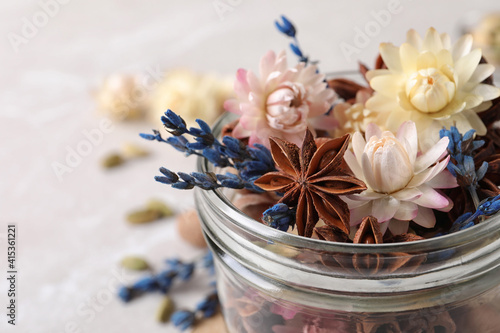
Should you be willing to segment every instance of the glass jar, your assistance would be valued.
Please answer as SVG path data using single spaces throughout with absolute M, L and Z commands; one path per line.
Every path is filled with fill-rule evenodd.
M 198 190 L 195 197 L 198 211 L 207 242 L 214 255 L 216 266 L 218 291 L 229 332 L 266 333 L 320 332 L 357 333 L 411 332 L 468 333 L 500 332 L 500 216 L 494 216 L 482 223 L 463 231 L 432 239 L 405 243 L 376 245 L 336 243 L 306 238 L 279 231 L 259 223 L 237 209 L 230 200 L 231 192 Z M 232 119 L 227 114 L 215 125 L 214 134 L 220 134 L 222 126 Z M 204 159 L 198 159 L 198 172 L 214 171 Z

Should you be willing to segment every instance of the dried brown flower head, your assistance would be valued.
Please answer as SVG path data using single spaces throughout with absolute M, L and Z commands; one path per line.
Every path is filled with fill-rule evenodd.
M 307 130 L 301 149 L 296 145 L 278 138 L 271 138 L 270 142 L 272 155 L 275 162 L 280 171 L 267 173 L 255 181 L 256 185 L 267 191 L 275 191 L 284 193 L 284 196 L 278 201 L 292 207 L 296 207 L 296 223 L 299 235 L 311 237 L 315 226 L 320 218 L 328 225 L 335 227 L 349 235 L 349 210 L 347 204 L 337 196 L 359 193 L 366 189 L 365 183 L 349 174 L 343 161 L 343 156 L 349 142 L 349 135 L 336 139 L 322 140 L 319 146 L 315 142 L 311 132 Z

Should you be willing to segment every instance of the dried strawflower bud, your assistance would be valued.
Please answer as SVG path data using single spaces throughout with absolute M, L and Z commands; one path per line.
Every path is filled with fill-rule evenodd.
M 116 120 L 131 120 L 141 118 L 144 114 L 146 107 L 146 91 L 141 85 L 137 76 L 122 74 L 115 74 L 106 78 L 100 88 L 95 95 L 98 105 L 99 110 L 105 114 Z

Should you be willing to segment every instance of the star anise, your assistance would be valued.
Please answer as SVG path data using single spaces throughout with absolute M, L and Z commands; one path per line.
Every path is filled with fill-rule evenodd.
M 383 244 L 383 236 L 378 222 L 376 218 L 372 216 L 366 216 L 362 221 L 359 228 L 356 233 L 353 240 L 354 244 Z M 352 259 L 353 266 L 360 274 L 369 275 L 377 273 L 383 266 L 384 262 L 384 256 L 377 253 L 376 254 L 366 253 L 354 253 Z
M 372 216 L 366 216 L 362 221 L 359 228 L 354 237 L 353 242 L 356 244 L 383 244 L 383 236 L 381 231 L 380 226 L 376 218 Z
M 343 159 L 343 155 L 349 144 L 349 135 L 335 139 L 321 140 L 316 143 L 310 131 L 307 129 L 301 150 L 297 145 L 278 138 L 271 138 L 270 143 L 272 156 L 280 171 L 267 173 L 255 181 L 256 185 L 267 191 L 277 191 L 285 194 L 279 201 L 291 207 L 296 207 L 296 224 L 299 235 L 311 237 L 315 226 L 320 218 L 328 225 L 339 229 L 348 234 L 349 230 L 349 221 L 350 215 L 348 205 L 337 196 L 359 193 L 366 189 L 366 185 L 360 180 L 351 175 Z

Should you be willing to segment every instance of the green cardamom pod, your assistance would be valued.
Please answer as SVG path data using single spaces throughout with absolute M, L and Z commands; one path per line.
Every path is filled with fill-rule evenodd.
M 150 266 L 149 265 L 145 260 L 139 257 L 133 256 L 129 256 L 124 258 L 121 260 L 121 266 L 127 269 L 133 270 L 140 271 L 148 270 Z
M 150 199 L 146 205 L 146 208 L 150 210 L 158 211 L 161 215 L 163 217 L 168 217 L 173 215 L 174 213 L 171 208 L 161 201 L 156 199 Z
M 102 161 L 102 166 L 107 169 L 113 168 L 121 165 L 125 162 L 124 158 L 120 155 L 115 153 L 112 153 L 105 157 Z
M 145 209 L 141 209 L 143 210 L 139 210 L 129 213 L 127 216 L 127 221 L 132 224 L 142 224 L 152 222 L 161 218 L 163 213 L 157 210 Z
M 170 299 L 167 295 L 163 300 L 158 309 L 157 313 L 157 317 L 156 317 L 159 322 L 166 323 L 169 321 L 175 307 L 174 303 L 171 298 Z

